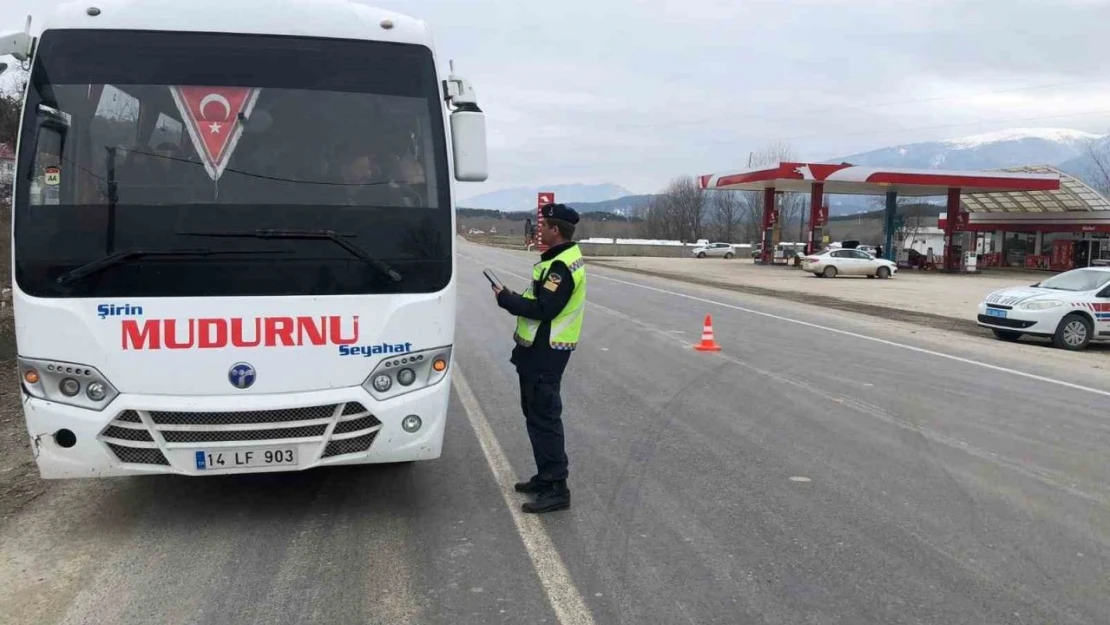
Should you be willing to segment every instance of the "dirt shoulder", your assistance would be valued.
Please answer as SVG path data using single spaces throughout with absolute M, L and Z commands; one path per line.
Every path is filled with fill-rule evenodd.
M 48 483 L 40 478 L 31 453 L 29 440 L 20 403 L 20 390 L 15 360 L 16 348 L 13 317 L 9 306 L 0 311 L 0 412 L 0 522 L 12 516 L 28 503 L 46 491 Z

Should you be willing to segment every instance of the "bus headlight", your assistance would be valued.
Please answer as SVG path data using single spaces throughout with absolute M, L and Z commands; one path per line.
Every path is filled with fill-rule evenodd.
M 61 380 L 59 384 L 59 390 L 68 397 L 75 397 L 80 391 L 81 385 L 76 379 L 67 377 Z
M 107 388 L 102 382 L 91 382 L 86 389 L 86 394 L 90 400 L 97 401 L 97 402 L 102 401 L 107 394 Z
M 397 373 L 397 379 L 400 384 L 404 386 L 410 386 L 415 381 L 416 375 L 414 369 L 405 367 Z
M 445 346 L 431 349 L 390 356 L 380 362 L 363 383 L 363 388 L 377 400 L 386 400 L 437 384 L 445 378 L 451 361 L 452 346 Z
M 82 364 L 18 357 L 17 362 L 23 388 L 30 396 L 72 406 L 100 411 L 114 400 L 119 393 L 100 372 L 94 368 Z
M 387 392 L 392 386 L 392 378 L 386 374 L 379 374 L 373 378 L 372 384 L 375 390 L 382 393 Z

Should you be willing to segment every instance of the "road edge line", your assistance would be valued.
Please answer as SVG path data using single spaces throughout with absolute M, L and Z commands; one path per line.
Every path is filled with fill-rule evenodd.
M 571 577 L 544 525 L 536 515 L 525 515 L 514 495 L 513 484 L 516 479 L 513 470 L 498 441 L 486 416 L 460 368 L 456 365 L 453 375 L 453 384 L 496 482 L 549 602 L 561 625 L 594 625 L 594 619 Z
M 987 337 L 986 331 L 971 320 L 883 305 L 857 302 L 849 299 L 819 294 L 812 295 L 802 292 L 742 284 L 736 284 L 632 267 L 624 267 L 604 259 L 586 258 L 591 265 L 622 273 L 652 277 L 702 287 L 714 288 L 735 293 L 771 298 L 783 301 L 824 307 L 838 311 L 874 317 L 890 321 L 913 324 L 933 329 L 957 332 L 980 337 Z
M 898 342 L 791 318 L 705 298 L 601 275 L 595 273 L 591 275 L 591 279 L 600 279 L 713 305 L 754 315 L 786 322 L 828 332 L 899 348 L 991 370 L 1094 394 L 1110 398 L 1110 391 L 1099 389 L 998 365 L 988 363 Z

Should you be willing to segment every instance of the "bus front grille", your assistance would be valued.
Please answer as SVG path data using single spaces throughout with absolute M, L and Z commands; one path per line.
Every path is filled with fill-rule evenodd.
M 310 438 L 323 436 L 327 428 L 327 424 L 291 428 L 258 430 L 244 430 L 188 431 L 168 430 L 160 431 L 167 443 L 192 443 L 238 441 L 278 440 L 287 439 Z
M 352 438 L 334 440 L 329 442 L 324 452 L 323 457 L 328 457 L 337 456 L 355 453 L 362 453 L 368 450 L 376 437 L 378 430 L 364 435 Z
M 321 444 L 324 448 L 319 457 L 324 458 L 368 452 L 383 424 L 359 402 L 258 411 L 182 412 L 131 410 L 122 411 L 98 436 L 121 462 L 129 464 L 170 465 L 164 450 L 187 447 L 193 449 L 202 444 L 246 442 L 262 444 L 288 442 Z
M 127 447 L 110 443 L 108 443 L 108 446 L 121 462 L 132 464 L 165 465 L 170 465 L 165 456 L 159 449 L 147 448 Z
M 169 412 L 153 411 L 149 413 L 152 421 L 158 425 L 214 425 L 259 424 L 330 419 L 335 414 L 336 404 L 275 410 L 224 412 Z

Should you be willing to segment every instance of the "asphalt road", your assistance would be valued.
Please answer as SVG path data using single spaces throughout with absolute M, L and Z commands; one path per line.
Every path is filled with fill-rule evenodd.
M 509 511 L 521 498 L 502 489 L 507 480 L 533 470 L 509 356 L 512 320 L 497 309 L 479 269 L 490 266 L 508 282 L 521 284 L 532 262 L 528 256 L 462 243 L 460 313 L 456 345 L 462 391 L 453 398 L 443 458 L 406 467 L 377 467 L 210 479 L 146 478 L 59 483 L 0 529 L 0 623 L 844 623 L 1032 624 L 1106 623 L 1110 610 L 1110 381 L 1102 370 L 1070 366 L 1050 350 L 1004 345 L 781 302 L 592 268 L 583 347 L 573 357 L 563 386 L 574 504 L 571 511 L 526 519 Z M 693 352 L 705 313 L 713 314 L 720 355 Z

